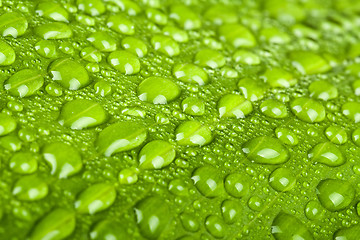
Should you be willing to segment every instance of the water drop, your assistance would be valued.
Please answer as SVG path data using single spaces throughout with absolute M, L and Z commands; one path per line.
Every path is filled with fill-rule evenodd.
M 288 114 L 287 108 L 285 104 L 277 100 L 273 99 L 269 99 L 264 101 L 263 101 L 260 106 L 260 109 L 262 113 L 266 116 L 279 119 L 281 118 L 285 118 L 289 115 Z
M 16 55 L 14 50 L 9 44 L 2 40 L 0 40 L 0 66 L 8 66 L 14 63 L 16 58 Z
M 200 193 L 205 196 L 210 198 L 217 197 L 222 195 L 224 191 L 223 179 L 220 174 L 219 170 L 211 166 L 202 166 L 204 167 L 197 168 L 194 172 L 191 178 L 194 182 L 194 184 Z
M 42 151 L 43 156 L 46 161 L 51 167 L 51 175 L 55 175 L 59 178 L 66 178 L 74 175 L 80 171 L 83 167 L 81 156 L 77 150 L 73 147 L 67 144 L 60 142 L 56 142 L 45 145 Z
M 82 88 L 86 86 L 90 83 L 90 79 L 88 74 L 85 68 L 79 63 L 69 58 L 62 58 L 54 61 L 50 66 L 49 70 L 51 78 L 65 88 L 71 90 L 77 90 Z
M 355 196 L 355 190 L 349 182 L 341 180 L 333 179 L 327 179 L 320 181 L 316 188 L 316 192 L 321 205 L 325 208 L 330 211 L 339 211 L 347 208 L 352 202 Z
M 308 240 L 312 240 L 314 239 L 312 235 L 305 225 L 297 218 L 296 217 L 286 213 L 282 212 L 280 212 L 275 218 L 273 221 L 271 228 L 271 232 L 273 236 L 274 236 L 276 240 L 286 240 L 293 239 L 293 240 L 297 239 Z
M 145 238 L 152 239 L 157 239 L 161 234 L 169 223 L 170 219 L 170 210 L 168 204 L 161 198 L 157 196 L 152 196 L 144 199 L 137 203 L 134 209 L 135 211 L 137 222 L 140 232 Z
M 18 199 L 24 201 L 34 201 L 39 200 L 45 198 L 48 194 L 48 185 L 39 177 L 35 175 L 28 175 L 30 176 L 25 176 L 20 178 L 15 184 L 12 192 L 14 196 Z
M 126 75 L 130 75 L 138 73 L 140 70 L 140 62 L 137 56 L 127 51 L 122 50 L 120 51 L 115 51 L 110 54 L 107 59 L 110 65 L 115 69 Z
M 142 169 L 160 169 L 168 165 L 175 159 L 176 153 L 176 152 L 173 146 L 169 143 L 165 141 L 161 140 L 156 140 L 148 143 L 142 148 L 139 154 L 139 167 Z
M 326 114 L 324 106 L 319 102 L 315 100 L 308 98 L 303 97 L 305 98 L 297 98 L 291 102 L 290 106 L 292 111 L 300 120 L 311 123 L 324 121 L 325 117 L 325 113 Z
M 5 13 L 0 16 L 0 33 L 3 37 L 10 36 L 16 38 L 19 36 L 23 35 L 26 31 L 28 27 L 28 23 L 26 19 L 21 13 L 15 12 L 7 12 L 9 13 Z
M 177 98 L 180 94 L 180 88 L 171 80 L 167 78 L 153 76 L 146 79 L 139 84 L 137 92 L 140 100 L 148 102 L 151 102 L 155 104 L 165 104 Z
M 177 141 L 179 145 L 196 146 L 202 146 L 207 144 L 211 142 L 213 138 L 212 132 L 211 131 L 207 125 L 204 125 L 197 121 L 186 121 L 181 124 L 177 127 L 175 132 L 176 136 L 176 141 Z
M 42 240 L 46 239 L 50 240 L 59 240 L 64 239 L 72 234 L 75 229 L 76 222 L 75 215 L 71 210 L 60 208 L 56 208 L 42 218 L 35 226 L 31 234 L 30 240 Z
M 6 90 L 10 92 L 12 95 L 20 97 L 25 97 L 33 95 L 38 90 L 41 88 L 44 82 L 44 79 L 40 72 L 36 70 L 30 69 L 24 69 L 19 71 L 13 75 L 6 81 L 4 86 Z
M 257 137 L 250 140 L 244 144 L 242 150 L 247 156 L 249 160 L 257 163 L 264 164 L 279 164 L 284 163 L 289 160 L 290 156 L 289 151 L 282 145 L 280 141 L 276 139 L 271 137 L 264 136 L 262 137 Z
M 295 186 L 296 182 L 296 178 L 289 169 L 285 168 L 278 168 L 272 172 L 269 177 L 269 185 L 274 189 L 279 192 L 284 192 L 289 191 Z
M 226 177 L 224 185 L 226 190 L 228 194 L 236 198 L 240 198 L 245 196 L 248 194 L 250 185 L 250 181 L 244 175 L 244 174 L 237 173 L 233 173 L 231 174 L 230 174 Z
M 137 147 L 142 144 L 145 140 L 147 136 L 147 131 L 145 127 L 139 123 L 135 122 L 118 122 L 120 123 L 115 123 L 102 130 L 99 135 L 95 143 L 97 150 L 101 153 L 108 157 L 115 153 L 130 150 Z
M 247 115 L 251 113 L 253 110 L 252 104 L 250 101 L 246 100 L 244 96 L 233 94 L 227 94 L 220 99 L 217 105 L 218 110 L 219 112 L 220 118 L 226 118 L 230 117 L 237 118 L 243 118 Z
M 80 194 L 75 202 L 75 209 L 80 213 L 94 214 L 101 211 L 108 209 L 114 202 L 116 197 L 116 190 L 112 185 L 104 183 L 99 183 L 91 186 L 87 188 L 82 192 Z
M 49 39 L 66 39 L 72 37 L 73 33 L 71 28 L 66 24 L 64 23 L 56 22 L 54 23 L 47 23 L 36 27 L 34 30 L 36 34 L 46 40 Z

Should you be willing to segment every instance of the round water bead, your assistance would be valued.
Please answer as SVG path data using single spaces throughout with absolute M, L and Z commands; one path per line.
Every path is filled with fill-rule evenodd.
M 184 228 L 185 229 L 190 232 L 197 232 L 199 230 L 200 226 L 200 225 L 195 216 L 194 215 L 194 214 L 187 213 L 183 213 L 180 215 L 180 219 L 182 224 Z
M 360 146 L 360 128 L 357 128 L 357 129 L 353 131 L 352 135 L 352 139 L 354 143 L 358 146 Z
M 332 142 L 336 144 L 342 144 L 346 143 L 348 138 L 347 133 L 344 129 L 338 126 L 328 126 L 330 127 L 326 128 L 325 133 L 326 137 Z
M 169 192 L 177 196 L 188 196 L 189 192 L 188 185 L 183 179 L 174 179 L 169 182 L 168 187 Z
M 104 97 L 105 96 L 109 95 L 112 91 L 111 85 L 108 83 L 104 81 L 98 81 L 94 86 L 94 90 L 96 91 L 95 93 L 100 95 Z
M 347 208 L 352 202 L 355 196 L 355 190 L 352 185 L 348 182 L 343 180 L 333 179 L 326 179 L 321 181 L 317 186 L 316 190 L 317 196 L 320 202 L 323 207 L 330 211 L 339 211 Z
M 11 100 L 11 102 L 10 100 L 7 104 L 7 107 L 12 111 L 19 112 L 23 111 L 23 107 L 24 107 L 22 103 L 20 102 Z
M 2 40 L 0 40 L 0 66 L 8 66 L 14 63 L 16 58 L 16 55 L 14 49 L 6 42 Z
M 142 169 L 160 169 L 168 165 L 175 159 L 176 153 L 175 148 L 169 143 L 165 141 L 161 140 L 155 140 L 146 144 L 141 150 L 139 154 L 139 167 Z
M 237 63 L 249 65 L 259 65 L 261 62 L 261 60 L 259 56 L 249 51 L 245 50 L 236 50 L 238 51 L 234 52 L 233 57 L 234 61 Z
M 60 42 L 59 50 L 65 54 L 71 55 L 74 54 L 75 50 L 75 49 L 70 42 L 62 42 L 61 44 Z
M 42 56 L 46 58 L 56 58 L 58 54 L 57 53 L 57 47 L 56 43 L 50 40 L 41 40 L 35 44 L 35 50 Z
M 353 89 L 356 96 L 360 96 L 360 79 L 356 80 L 352 83 L 352 85 Z
M 271 228 L 271 232 L 274 237 L 277 240 L 301 239 L 308 240 L 312 240 L 314 239 L 312 235 L 305 225 L 297 218 L 296 217 L 281 211 L 275 218 L 273 221 Z
M 232 173 L 227 176 L 224 183 L 225 189 L 229 195 L 230 195 L 236 198 L 240 198 L 245 196 L 248 194 L 250 185 L 250 180 L 245 177 L 244 174 L 236 173 Z
M 188 97 L 184 99 L 181 104 L 183 112 L 194 116 L 200 116 L 204 114 L 205 112 L 205 105 L 204 101 L 198 98 L 194 97 Z
M 230 78 L 235 79 L 233 78 L 238 78 L 239 74 L 234 68 L 231 68 L 227 66 L 225 66 L 220 70 L 221 76 L 222 76 L 226 78 Z
M 54 97 L 61 96 L 63 92 L 63 91 L 62 87 L 55 83 L 50 83 L 45 87 L 45 91 L 50 95 Z
M 293 146 L 297 145 L 299 141 L 297 136 L 291 129 L 284 127 L 279 127 L 275 129 L 275 133 L 278 139 L 283 143 L 287 145 Z
M 315 30 L 312 28 L 300 23 L 295 23 L 291 28 L 292 31 L 295 36 L 299 38 L 303 38 L 318 39 L 320 34 Z
M 36 132 L 31 128 L 23 128 L 19 130 L 18 133 L 19 138 L 24 142 L 33 142 L 36 138 Z
M 88 72 L 94 73 L 98 73 L 100 71 L 100 67 L 98 63 L 87 63 L 85 67 Z
M 290 156 L 288 149 L 283 146 L 279 140 L 271 137 L 264 136 L 262 137 L 256 137 L 250 140 L 244 144 L 242 149 L 245 154 L 249 160 L 256 163 L 265 164 L 279 164 L 284 163 L 289 160 Z
M 112 52 L 116 50 L 117 49 L 117 45 L 116 40 L 107 33 L 105 32 L 94 32 L 96 33 L 92 33 L 87 39 L 88 41 L 92 43 L 92 45 L 100 51 L 105 52 Z
M 223 219 L 216 215 L 211 215 L 207 217 L 205 221 L 205 227 L 208 232 L 213 236 L 216 238 L 223 238 L 226 234 L 227 230 L 227 226 L 224 221 Z
M 326 143 L 322 143 L 318 144 L 309 152 L 308 157 L 315 162 L 323 163 L 324 164 L 331 167 L 336 167 L 341 165 L 345 163 L 346 159 L 337 146 L 330 142 L 324 142 Z
M 260 197 L 255 195 L 256 196 L 251 196 L 248 200 L 247 204 L 250 209 L 254 211 L 261 211 L 263 207 L 263 201 Z
M 42 2 L 37 5 L 36 10 L 35 12 L 39 15 L 51 20 L 63 22 L 69 22 L 69 14 L 60 4 L 53 2 L 48 1 L 46 2 Z
M 269 99 L 264 101 L 263 101 L 260 106 L 260 109 L 262 113 L 266 116 L 273 118 L 278 118 L 276 119 L 285 118 L 289 115 L 288 114 L 287 108 L 285 104 L 277 100 L 273 99 Z
M 99 183 L 91 186 L 87 188 L 82 192 L 80 194 L 74 204 L 77 212 L 81 213 L 94 214 L 101 211 L 108 209 L 114 202 L 117 194 L 115 189 L 112 185 L 105 183 Z
M 153 22 L 159 25 L 166 25 L 168 21 L 168 18 L 166 14 L 160 10 L 155 8 L 147 8 L 146 11 L 146 17 Z
M 170 219 L 171 219 L 169 207 L 165 200 L 157 196 L 151 196 L 143 199 L 137 203 L 134 209 L 137 220 L 137 225 L 142 236 L 149 239 L 157 239 L 161 234 L 169 223 Z
M 223 44 L 219 41 L 214 38 L 210 37 L 205 37 L 203 40 L 203 44 L 210 48 L 215 50 L 219 50 L 223 49 Z
M 233 94 L 227 94 L 220 99 L 217 105 L 217 106 L 219 113 L 220 118 L 226 118 L 230 117 L 239 118 L 243 118 L 247 115 L 251 113 L 253 110 L 252 104 L 250 101 L 246 100 L 244 96 Z
M 37 170 L 38 166 L 38 159 L 37 155 L 31 152 L 18 152 L 20 153 L 15 153 L 12 157 L 9 162 L 9 166 L 12 171 L 21 174 L 29 174 L 33 173 Z
M 42 77 L 41 73 L 36 70 L 28 69 L 24 69 L 19 71 L 13 75 L 6 81 L 4 86 L 6 90 L 10 92 L 12 95 L 22 97 L 30 96 L 34 94 L 37 90 L 41 88 L 44 82 L 43 75 Z
M 8 134 L 12 132 L 16 129 L 17 123 L 15 119 L 11 116 L 8 115 L 4 113 L 0 113 L 0 136 L 3 136 Z
M 120 171 L 119 176 L 119 182 L 122 184 L 133 184 L 137 182 L 138 180 L 138 173 L 137 169 L 129 168 L 128 168 Z
M 210 129 L 207 125 L 204 125 L 197 121 L 185 121 L 178 126 L 175 131 L 176 137 L 176 141 L 177 141 L 179 145 L 196 146 L 202 146 L 207 144 L 211 142 L 213 138 L 212 133 Z
M 334 235 L 333 239 L 338 240 L 355 240 L 358 238 L 360 230 L 360 225 L 358 224 L 356 225 L 354 225 L 348 228 L 343 228 L 335 232 Z
M 293 66 L 302 74 L 307 74 L 307 75 L 323 73 L 328 72 L 332 68 L 330 64 L 321 56 L 315 53 L 307 51 L 294 51 L 289 53 L 289 57 L 292 61 Z
M 239 20 L 238 19 L 237 13 L 233 7 L 233 6 L 225 4 L 220 3 L 212 6 L 207 9 L 204 14 L 204 18 L 214 24 L 219 25 L 230 23 L 235 23 Z
M 54 22 L 56 23 L 47 23 L 36 27 L 34 30 L 37 35 L 45 39 L 45 40 L 50 39 L 66 39 L 72 37 L 73 33 L 71 28 L 67 24 L 58 22 Z
M 211 198 L 220 196 L 224 193 L 224 189 L 223 178 L 221 175 L 221 172 L 217 169 L 211 166 L 203 166 L 199 168 L 198 168 L 194 171 L 192 176 L 191 178 L 194 182 L 195 187 L 196 187 L 201 194 L 207 197 Z
M 135 74 L 139 72 L 141 67 L 140 62 L 137 56 L 127 51 L 122 50 L 120 51 L 115 51 L 111 53 L 108 57 L 108 61 L 112 67 L 124 74 L 128 75 Z
M 239 201 L 235 200 L 228 200 L 230 199 L 223 201 L 221 205 L 221 210 L 222 216 L 224 220 L 227 224 L 232 224 L 236 222 L 241 216 L 241 212 L 242 206 Z
M 264 96 L 269 87 L 267 84 L 262 81 L 258 79 L 246 78 L 242 78 L 238 83 L 238 87 L 239 89 L 245 97 L 247 99 L 251 101 L 255 101 L 260 100 L 265 97 Z
M 310 98 L 307 98 L 303 97 L 301 98 L 297 98 L 291 102 L 290 106 L 292 111 L 300 120 L 311 123 L 318 122 L 320 122 L 324 120 L 326 114 L 324 106 L 319 102 Z
M 318 201 L 310 200 L 306 205 L 305 210 L 305 214 L 308 219 L 312 220 L 319 219 L 325 212 L 325 211 L 321 205 Z
M 119 14 L 120 15 L 114 15 L 109 17 L 107 21 L 107 25 L 108 27 L 116 32 L 126 35 L 133 35 L 135 32 L 135 25 L 133 22 L 123 15 Z
M 46 214 L 35 226 L 31 234 L 30 240 L 40 240 L 49 239 L 56 240 L 64 239 L 71 235 L 75 229 L 76 224 L 76 220 L 74 212 L 70 210 L 61 208 L 57 208 Z
M 8 150 L 15 152 L 20 150 L 22 146 L 22 142 L 17 136 L 9 135 L 0 138 L 0 146 Z M 0 115 L 1 117 L 1 113 Z
M 259 77 L 262 79 L 271 86 L 273 87 L 288 88 L 295 85 L 297 83 L 297 79 L 289 72 L 284 70 L 284 69 L 276 67 L 272 68 L 268 68 L 264 74 Z
M 87 47 L 83 49 L 82 49 L 80 53 L 80 56 L 85 60 L 89 62 L 100 63 L 102 59 L 102 55 L 101 54 L 98 50 L 93 47 Z
M 179 63 L 174 66 L 173 71 L 173 75 L 178 79 L 186 83 L 195 83 L 200 85 L 204 85 L 205 84 L 209 81 L 207 73 L 201 68 L 193 64 L 189 63 Z
M 291 37 L 285 32 L 281 31 L 279 28 L 275 27 L 266 27 L 262 29 L 260 33 L 260 40 L 263 41 L 267 42 L 271 44 L 285 44 L 290 42 L 291 41 Z
M 280 192 L 284 192 L 289 191 L 295 186 L 296 182 L 296 178 L 289 169 L 285 168 L 278 168 L 272 172 L 269 177 L 269 185 L 275 190 Z
M 78 7 L 79 10 L 83 11 L 87 14 L 91 15 L 92 16 L 97 16 L 103 14 L 106 10 L 106 8 L 104 4 L 101 0 L 77 0 L 76 3 Z
M 172 39 L 171 37 L 162 35 L 156 35 L 151 38 L 151 43 L 155 50 L 160 52 L 170 57 L 179 55 L 180 53 L 180 48 L 177 42 Z
M 95 143 L 98 152 L 103 153 L 107 157 L 111 156 L 112 154 L 124 151 L 130 150 L 137 147 L 143 143 L 147 137 L 147 131 L 145 127 L 141 124 L 137 122 L 119 122 L 111 125 L 101 131 Z
M 130 116 L 145 118 L 146 114 L 146 110 L 145 112 L 142 108 L 135 107 L 133 108 L 126 108 L 121 111 L 122 114 Z
M 126 230 L 124 226 L 121 224 L 112 220 L 103 220 L 99 222 L 92 228 L 92 229 L 89 234 L 90 235 L 90 239 L 95 240 L 115 240 L 130 239 L 129 235 Z
M 42 199 L 46 197 L 48 193 L 48 185 L 39 177 L 35 175 L 28 175 L 30 176 L 25 176 L 20 178 L 15 184 L 12 192 L 14 196 L 18 199 L 24 201 L 34 201 Z
M 215 50 L 211 49 L 203 49 L 196 53 L 194 61 L 194 63 L 200 66 L 204 67 L 208 67 L 214 69 L 219 68 L 225 65 L 226 61 L 225 57 L 219 52 Z
M 310 97 L 312 97 L 326 101 L 332 99 L 336 98 L 338 95 L 338 91 L 336 87 L 332 84 L 325 80 L 321 80 L 319 81 L 315 81 L 311 83 L 309 87 Z
M 51 175 L 55 175 L 59 178 L 66 178 L 74 175 L 81 170 L 83 165 L 81 156 L 77 150 L 73 146 L 60 142 L 53 142 L 55 143 L 46 144 L 43 149 L 42 153 L 45 160 L 51 167 Z
M 176 27 L 172 26 L 167 26 L 163 28 L 163 33 L 164 35 L 172 37 L 174 40 L 181 43 L 188 42 L 189 37 L 188 36 L 187 32 Z
M 180 94 L 180 88 L 173 81 L 168 78 L 154 76 L 147 78 L 139 84 L 137 92 L 140 100 L 157 104 L 165 104 L 172 100 L 176 99 Z
M 201 21 L 201 20 L 198 15 L 191 10 L 191 9 L 184 5 L 180 4 L 176 4 L 172 6 L 171 5 L 170 14 L 170 18 L 174 19 L 180 27 L 186 30 L 191 30 L 198 29 L 202 26 Z
M 221 40 L 226 42 L 232 45 L 236 48 L 250 48 L 255 47 L 257 43 L 255 38 L 251 31 L 249 30 L 245 27 L 239 24 L 225 24 L 227 25 L 220 26 L 218 31 L 219 37 Z
M 63 59 L 58 59 L 53 62 L 50 66 L 49 70 L 51 78 L 65 88 L 72 90 L 77 90 L 82 88 L 86 86 L 90 83 L 90 79 L 88 73 L 85 68 L 79 63 L 69 58 L 61 58 Z
M 121 44 L 124 49 L 136 55 L 141 58 L 142 57 L 144 57 L 147 53 L 148 52 L 147 45 L 141 40 L 137 38 L 133 37 L 126 37 L 122 39 Z
M 21 13 L 17 12 L 9 12 L 2 14 L 0 17 L 0 33 L 3 37 L 10 36 L 16 38 L 19 36 L 23 35 L 26 31 L 28 27 L 28 23 L 26 19 Z
M 348 118 L 356 123 L 360 122 L 360 102 L 348 102 L 344 104 L 343 104 L 341 109 L 343 114 Z
M 87 15 L 78 13 L 79 14 L 76 14 L 75 18 L 79 23 L 89 26 L 95 26 L 95 20 L 94 18 Z

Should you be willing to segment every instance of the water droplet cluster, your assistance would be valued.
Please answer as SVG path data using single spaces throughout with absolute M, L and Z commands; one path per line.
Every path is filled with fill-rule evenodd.
M 0 239 L 112 239 L 295 239 L 357 239 L 360 227 L 360 43 L 360 4 L 350 0 L 322 1 L 318 0 L 298 1 L 268 0 L 264 1 L 66 0 L 27 1 L 0 0 Z

